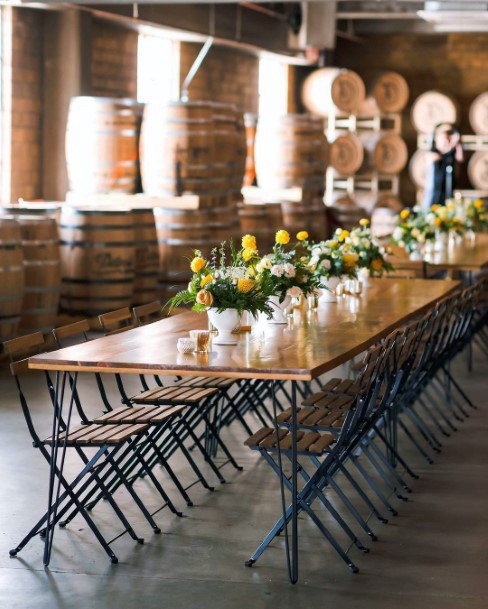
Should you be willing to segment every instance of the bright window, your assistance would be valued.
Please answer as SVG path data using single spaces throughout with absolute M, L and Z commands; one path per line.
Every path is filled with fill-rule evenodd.
M 162 103 L 178 99 L 179 93 L 179 43 L 161 36 L 149 35 L 139 35 L 138 44 L 137 87 L 138 101 L 144 103 L 155 101 Z
M 275 59 L 261 58 L 259 65 L 259 115 L 279 115 L 287 113 L 288 97 L 288 65 Z

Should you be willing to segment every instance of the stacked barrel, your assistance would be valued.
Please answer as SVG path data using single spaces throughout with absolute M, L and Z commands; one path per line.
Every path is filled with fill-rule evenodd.
M 327 160 L 327 141 L 324 134 L 322 120 L 311 115 L 289 114 L 273 118 L 262 118 L 258 121 L 254 150 L 256 175 L 258 186 L 265 191 L 274 192 L 295 187 L 301 188 L 301 201 L 284 201 L 277 207 L 272 203 L 258 206 L 249 204 L 242 206 L 239 212 L 243 232 L 258 232 L 264 247 L 268 249 L 273 245 L 275 226 L 282 226 L 292 233 L 302 230 L 307 230 L 313 239 L 324 239 L 327 235 L 326 219 L 323 201 Z
M 11 206 L 3 209 L 3 213 L 0 217 L 0 264 L 3 278 L 0 301 L 0 334 L 5 338 L 36 331 L 49 332 L 55 325 L 59 305 L 61 277 L 58 226 L 55 218 L 41 208 L 37 211 Z
M 161 293 L 164 298 L 186 284 L 190 276 L 188 260 L 193 249 L 197 249 L 207 256 L 214 245 L 238 235 L 237 205 L 240 199 L 246 159 L 246 137 L 243 117 L 234 106 L 210 102 L 193 101 L 189 102 L 173 102 L 163 106 L 159 104 L 148 104 L 145 109 L 141 133 L 140 154 L 143 192 L 155 197 L 178 196 L 189 193 L 198 195 L 200 203 L 198 210 L 188 210 L 160 207 L 155 209 L 157 238 L 159 246 Z
M 411 119 L 418 136 L 418 149 L 413 155 L 409 166 L 410 176 L 418 190 L 420 196 L 425 184 L 427 167 L 430 160 L 430 151 L 431 139 L 435 126 L 441 123 L 461 123 L 460 105 L 455 98 L 441 91 L 431 90 L 423 93 L 414 102 L 411 113 Z M 479 95 L 472 101 L 469 111 L 469 123 L 475 135 L 463 135 L 463 142 L 468 155 L 467 174 L 471 187 L 480 191 L 488 192 L 488 152 L 486 148 L 486 137 L 488 133 L 488 91 Z
M 400 134 L 400 113 L 408 102 L 409 90 L 405 78 L 394 72 L 372 72 L 364 79 L 353 71 L 339 68 L 322 68 L 309 75 L 303 85 L 302 98 L 307 109 L 324 118 L 327 126 L 326 131 L 329 142 L 329 166 L 327 172 L 326 200 L 331 209 L 332 217 L 341 216 L 346 209 L 351 217 L 363 213 L 358 207 L 363 207 L 371 214 L 376 207 L 384 204 L 386 195 L 390 198 L 398 196 L 398 175 L 406 165 L 408 158 L 407 147 Z M 357 213 L 352 212 L 356 206 Z

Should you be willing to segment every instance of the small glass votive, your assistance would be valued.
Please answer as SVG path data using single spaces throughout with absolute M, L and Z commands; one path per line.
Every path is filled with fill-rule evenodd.
M 211 350 L 213 332 L 209 330 L 190 330 L 190 336 L 194 341 L 195 346 L 194 350 L 197 352 L 207 352 Z
M 351 295 L 360 295 L 362 292 L 363 285 L 361 281 L 357 279 L 352 279 L 354 280 L 350 280 L 348 288 Z
M 195 339 L 190 337 L 182 337 L 177 339 L 177 349 L 180 353 L 185 354 L 189 354 L 195 352 Z
M 318 294 L 315 292 L 309 295 L 308 294 L 307 301 L 308 309 L 314 311 L 318 309 Z

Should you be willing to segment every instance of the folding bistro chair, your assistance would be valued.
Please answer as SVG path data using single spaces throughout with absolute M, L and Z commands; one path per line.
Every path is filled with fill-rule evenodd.
M 54 400 L 53 434 L 44 440 L 37 433 L 20 378 L 28 369 L 28 357 L 43 351 L 44 339 L 41 333 L 34 333 L 2 343 L 4 351 L 9 356 L 11 372 L 15 381 L 22 410 L 34 446 L 50 465 L 49 495 L 48 510 L 16 547 L 9 551 L 12 557 L 16 556 L 34 536 L 39 535 L 45 538 L 44 564 L 49 565 L 54 528 L 74 505 L 113 563 L 117 563 L 118 559 L 109 545 L 127 531 L 137 543 L 144 543 L 143 539 L 136 534 L 119 505 L 102 481 L 105 472 L 109 471 L 117 476 L 157 534 L 160 530 L 147 511 L 138 495 L 127 482 L 117 462 L 117 456 L 124 447 L 131 443 L 137 443 L 147 426 L 143 424 L 110 425 L 105 427 L 90 425 L 71 427 L 72 396 L 67 420 L 62 419 L 59 400 Z M 85 507 L 86 498 L 91 496 L 96 492 L 101 492 L 124 527 L 124 531 L 108 542 Z M 65 460 L 68 450 L 77 454 L 83 465 L 78 474 L 69 482 L 64 473 Z M 56 380 L 56 394 L 63 398 L 66 389 L 64 376 L 63 381 Z M 89 457 L 85 452 L 89 450 L 95 452 Z M 58 452 L 62 454 L 58 466 Z

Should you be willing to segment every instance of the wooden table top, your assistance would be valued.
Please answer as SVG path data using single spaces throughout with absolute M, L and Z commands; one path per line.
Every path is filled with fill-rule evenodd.
M 426 254 L 423 261 L 428 265 L 454 270 L 475 271 L 479 271 L 488 265 L 488 233 L 478 233 L 474 243 L 466 240 L 448 247 L 442 251 Z M 400 248 L 394 248 L 394 253 L 391 259 L 392 264 L 404 268 L 415 268 L 422 265 L 422 261 L 410 261 L 406 252 Z
M 82 372 L 143 373 L 214 377 L 310 380 L 340 365 L 363 351 L 403 323 L 421 313 L 438 300 L 458 287 L 459 282 L 451 281 L 407 279 L 375 279 L 360 297 L 349 296 L 341 297 L 337 303 L 320 303 L 318 311 L 297 312 L 287 326 L 268 324 L 264 320 L 255 326 L 252 332 L 240 334 L 236 346 L 214 345 L 211 354 L 179 354 L 176 347 L 177 338 L 187 334 L 190 329 L 206 328 L 207 315 L 188 312 L 119 334 L 101 338 L 30 358 L 28 367 L 36 369 L 65 370 Z

